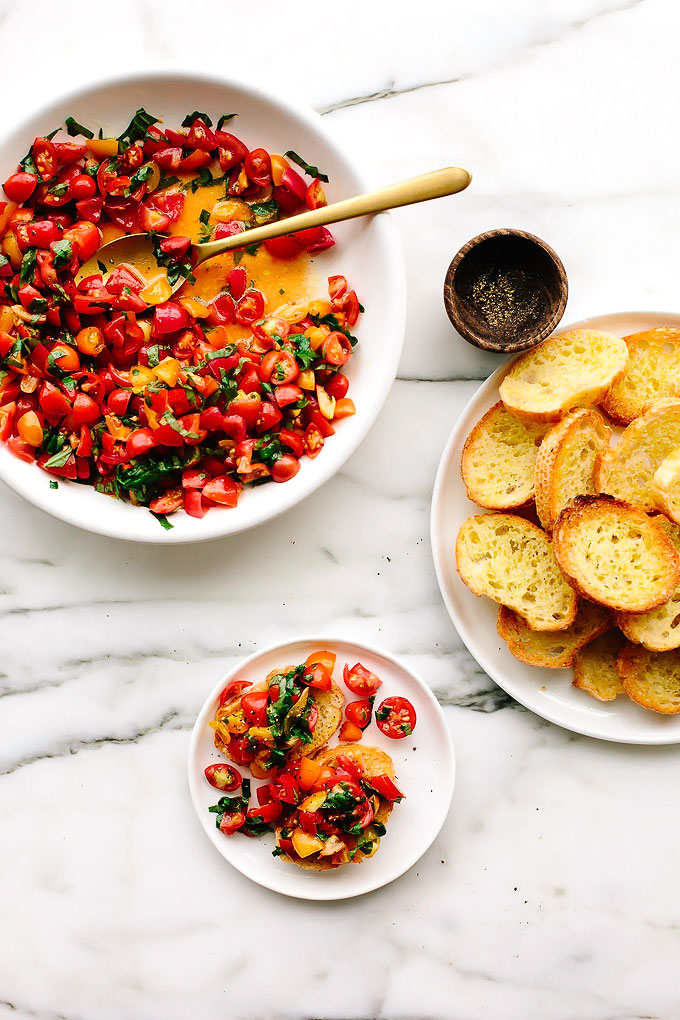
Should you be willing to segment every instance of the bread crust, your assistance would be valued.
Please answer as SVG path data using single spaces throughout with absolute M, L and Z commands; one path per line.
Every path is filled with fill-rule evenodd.
M 558 564 L 568 581 L 580 595 L 622 612 L 647 612 L 658 607 L 669 599 L 680 580 L 680 557 L 670 537 L 652 518 L 621 500 L 605 495 L 579 497 L 559 515 L 553 536 L 553 543 Z M 652 554 L 655 560 L 653 570 L 658 571 L 643 589 L 641 571 L 634 577 L 643 545 L 647 551 L 646 563 L 649 568 Z M 608 557 L 611 563 L 599 567 L 594 545 L 588 538 L 594 528 L 602 557 Z M 624 528 L 633 529 L 633 535 L 624 543 L 613 532 Z M 630 558 L 631 551 L 638 554 L 638 562 Z M 597 574 L 607 572 L 607 581 Z M 587 557 L 582 547 L 587 541 Z M 612 587 L 615 580 L 618 588 Z
M 605 395 L 612 384 L 622 375 L 629 357 L 627 346 L 622 339 L 612 334 L 590 329 L 575 329 L 549 338 L 533 349 L 528 351 L 510 365 L 499 387 L 501 400 L 510 412 L 523 420 L 538 422 L 556 422 L 567 412 L 575 407 L 598 403 Z M 547 368 L 548 364 L 554 369 L 551 373 Z
M 567 668 L 572 665 L 577 652 L 595 637 L 611 627 L 611 618 L 608 611 L 595 603 L 581 600 L 575 620 L 570 627 L 563 631 L 541 632 L 531 630 L 519 615 L 504 606 L 500 606 L 497 618 L 497 629 L 499 636 L 505 640 L 511 653 L 517 659 L 533 666 L 555 669 Z
M 604 451 L 596 464 L 595 473 L 596 490 L 625 500 L 639 509 L 647 511 L 657 509 L 652 487 L 653 477 L 659 465 L 680 443 L 680 399 L 668 399 L 653 401 L 624 431 L 618 444 Z
M 573 667 L 574 671 L 573 686 L 584 691 L 597 700 L 604 702 L 611 701 L 624 692 L 618 675 L 617 660 L 619 653 L 626 644 L 625 637 L 615 628 L 611 628 L 588 643 L 575 654 Z
M 671 452 L 660 464 L 653 476 L 651 486 L 652 497 L 658 507 L 676 524 L 680 524 L 680 447 Z
M 525 423 L 508 412 L 502 402 L 498 400 L 475 425 L 465 441 L 461 456 L 461 476 L 470 500 L 487 509 L 513 509 L 527 504 L 534 496 L 534 466 L 539 442 L 545 431 L 545 426 Z M 510 461 L 513 470 L 506 474 L 506 494 L 493 495 L 494 484 L 488 479 L 491 472 L 492 479 L 501 473 L 500 467 L 496 469 L 495 459 L 490 457 L 489 446 L 496 448 L 498 456 Z M 523 454 L 512 465 L 513 455 L 520 447 Z M 483 473 L 474 461 L 484 460 Z M 498 437 L 504 428 L 507 434 L 507 441 Z M 515 442 L 510 442 L 514 435 Z
M 507 512 L 482 515 L 473 515 L 465 521 L 459 530 L 456 545 L 456 563 L 459 576 L 475 595 L 487 597 L 514 610 L 524 618 L 531 629 L 551 631 L 564 630 L 574 622 L 577 609 L 577 597 L 559 570 L 549 538 L 539 527 L 522 517 Z M 553 612 L 548 612 L 538 598 L 541 588 L 554 602 Z M 502 538 L 494 558 L 487 546 L 494 541 L 494 533 Z M 479 540 L 479 532 L 485 532 L 486 547 Z M 520 569 L 524 570 L 524 576 L 520 575 Z M 535 561 L 539 556 L 540 565 Z
M 623 337 L 629 352 L 629 360 L 623 373 L 612 385 L 602 401 L 602 407 L 612 420 L 621 425 L 628 425 L 641 414 L 645 406 L 655 399 L 676 396 L 680 393 L 680 379 L 676 374 L 680 367 L 680 329 L 673 327 L 659 327 Z
M 564 473 L 565 467 L 562 463 L 569 444 L 578 441 L 578 434 L 589 435 L 589 441 L 597 446 L 593 459 L 591 483 L 589 489 L 574 492 L 573 496 L 595 493 L 594 471 L 599 456 L 608 446 L 612 431 L 605 423 L 600 414 L 595 409 L 579 409 L 567 415 L 547 432 L 538 450 L 535 467 L 535 491 L 536 511 L 543 527 L 548 531 L 552 531 L 560 511 L 571 499 L 563 500 L 563 491 L 569 480 Z
M 617 668 L 623 689 L 631 699 L 643 707 L 664 715 L 674 715 L 680 713 L 680 650 L 657 653 L 647 650 L 638 645 L 627 644 L 617 658 Z

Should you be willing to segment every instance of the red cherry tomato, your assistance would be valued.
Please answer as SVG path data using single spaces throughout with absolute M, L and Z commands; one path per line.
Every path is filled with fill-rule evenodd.
M 361 729 L 365 729 L 370 724 L 372 713 L 372 703 L 368 698 L 363 700 L 351 702 L 346 706 L 345 711 L 346 718 Z
M 87 145 L 71 142 L 53 142 L 54 147 L 58 163 L 64 165 L 69 165 L 77 162 L 85 156 L 87 152 Z
M 352 693 L 369 697 L 375 694 L 382 682 L 376 675 L 363 667 L 360 663 L 356 663 L 350 670 L 349 664 L 345 664 L 343 672 L 343 676 L 345 684 Z
M 222 791 L 232 792 L 236 790 L 241 786 L 242 780 L 241 774 L 232 766 L 225 763 L 215 763 L 205 768 L 204 773 L 207 780 L 214 787 Z
M 300 369 L 294 356 L 289 350 L 275 350 L 267 353 L 261 361 L 259 373 L 263 382 L 269 382 L 277 386 L 293 382 L 299 375 Z
M 94 180 L 86 174 L 77 174 L 70 183 L 70 198 L 76 201 L 85 200 L 95 197 L 97 190 L 97 186 Z
M 131 432 L 126 441 L 126 446 L 127 452 L 131 458 L 142 456 L 156 445 L 156 441 L 152 430 L 148 428 L 144 427 Z
M 224 171 L 231 169 L 239 163 L 242 162 L 248 153 L 247 147 L 235 136 L 227 132 L 222 131 L 218 131 L 214 133 L 219 147 L 218 154 L 220 168 Z
M 293 478 L 298 472 L 300 468 L 300 463 L 298 458 L 291 454 L 282 454 L 273 464 L 271 470 L 271 476 L 273 481 L 279 483 L 285 482 Z
M 245 813 L 241 811 L 232 811 L 223 813 L 219 826 L 221 831 L 226 835 L 231 835 L 239 830 L 245 825 L 246 817 Z
M 325 384 L 325 388 L 328 395 L 337 400 L 343 399 L 346 395 L 349 387 L 349 382 L 346 376 L 336 372 Z
M 342 332 L 334 331 L 327 336 L 322 346 L 322 355 L 324 360 L 330 364 L 337 366 L 342 366 L 348 361 L 352 353 L 352 346 L 350 341 Z
M 228 507 L 235 507 L 237 504 L 240 490 L 240 486 L 231 478 L 225 475 L 214 478 L 203 487 L 203 496 L 215 502 Z
M 249 726 L 265 726 L 267 721 L 266 710 L 268 699 L 268 691 L 256 691 L 250 693 L 244 694 L 241 699 L 241 707 L 245 715 L 246 721 Z
M 252 686 L 252 682 L 240 680 L 234 680 L 229 683 L 222 691 L 219 697 L 219 706 L 222 707 L 229 701 L 241 694 L 241 692 L 251 686 Z
M 81 262 L 85 262 L 93 256 L 97 250 L 100 244 L 100 232 L 96 224 L 86 221 L 79 221 L 73 226 L 64 231 L 63 237 L 72 241 L 74 252 L 78 257 Z
M 248 325 L 261 318 L 263 314 L 265 305 L 264 296 L 259 290 L 252 289 L 245 292 L 238 301 L 235 307 L 234 314 L 236 321 L 244 325 Z
M 33 193 L 38 182 L 37 176 L 31 173 L 26 173 L 20 172 L 12 175 L 6 180 L 3 186 L 6 194 L 10 201 L 20 204 L 26 201 Z
M 302 434 L 291 429 L 286 428 L 282 428 L 278 435 L 280 442 L 289 449 L 291 450 L 295 457 L 300 458 L 304 452 L 304 446 Z
M 262 822 L 266 824 L 270 824 L 278 820 L 283 813 L 283 808 L 280 802 L 273 801 L 259 807 L 248 810 L 247 814 L 247 818 Z
M 290 235 L 269 239 L 264 242 L 265 249 L 273 256 L 277 258 L 290 259 L 298 256 L 304 250 L 304 246 L 296 239 L 294 235 Z
M 49 180 L 54 176 L 57 166 L 57 157 L 55 147 L 51 140 L 43 137 L 39 137 L 35 139 L 32 148 L 32 157 L 37 170 L 38 175 L 43 182 Z
M 391 778 L 386 774 L 376 776 L 372 776 L 368 782 L 371 788 L 375 790 L 379 797 L 390 802 L 398 801 L 402 799 L 404 795 L 399 789 Z
M 267 185 L 271 182 L 271 159 L 267 151 L 262 148 L 257 148 L 249 152 L 244 161 L 244 167 L 248 180 L 259 187 L 263 187 Z
M 400 739 L 411 734 L 416 726 L 416 713 L 412 704 L 405 698 L 393 696 L 384 700 L 377 709 L 375 714 L 378 727 L 383 734 L 394 739 Z
M 317 178 L 309 186 L 306 191 L 305 198 L 306 205 L 310 209 L 315 209 L 326 205 L 327 203 L 323 188 L 319 179 Z
M 301 677 L 301 682 L 312 688 L 328 691 L 332 689 L 332 683 L 331 676 L 321 664 L 316 663 L 307 667 Z
M 297 804 L 300 800 L 300 789 L 295 777 L 286 772 L 282 772 L 269 784 L 272 798 L 281 802 L 289 804 Z

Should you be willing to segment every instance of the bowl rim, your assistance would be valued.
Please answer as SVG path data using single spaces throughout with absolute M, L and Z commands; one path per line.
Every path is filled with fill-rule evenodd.
M 343 452 L 338 451 L 328 463 L 322 458 L 316 462 L 314 472 L 286 498 L 284 485 L 276 488 L 284 494 L 273 511 L 265 501 L 245 522 L 230 527 L 228 514 L 208 515 L 199 522 L 204 528 L 185 534 L 161 528 L 136 530 L 132 513 L 111 522 L 106 514 L 80 514 L 61 504 L 47 484 L 39 484 L 50 476 L 42 471 L 38 474 L 13 471 L 6 457 L 0 457 L 0 480 L 39 509 L 68 524 L 102 536 L 152 545 L 183 545 L 223 538 L 244 532 L 277 518 L 307 498 L 339 471 L 364 441 L 383 408 L 396 377 L 404 341 L 406 325 L 406 267 L 398 234 L 389 213 L 373 216 L 377 240 L 386 263 L 386 275 L 390 280 L 390 312 L 395 326 L 390 344 L 381 359 L 385 369 L 372 389 L 373 399 L 371 410 L 362 421 Z M 274 110 L 298 119 L 321 137 L 364 191 L 371 190 L 358 163 L 339 146 L 332 131 L 324 123 L 322 116 L 312 108 L 285 96 L 277 95 L 250 82 L 215 73 L 191 69 L 177 71 L 155 67 L 146 70 L 120 73 L 88 81 L 80 87 L 57 93 L 46 103 L 7 122 L 0 138 L 0 145 L 18 131 L 25 122 L 48 117 L 53 108 L 80 101 L 91 93 L 117 87 L 164 83 L 178 85 L 211 85 L 240 92 L 249 99 L 268 103 Z

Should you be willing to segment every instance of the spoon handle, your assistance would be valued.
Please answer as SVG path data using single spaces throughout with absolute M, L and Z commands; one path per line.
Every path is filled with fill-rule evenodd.
M 329 205 L 218 240 L 194 245 L 195 265 L 224 252 L 248 244 L 253 244 L 308 228 L 325 225 L 457 193 L 465 189 L 471 181 L 471 176 L 464 168 L 450 167 L 435 171 L 385 187 L 373 192 L 357 196 Z

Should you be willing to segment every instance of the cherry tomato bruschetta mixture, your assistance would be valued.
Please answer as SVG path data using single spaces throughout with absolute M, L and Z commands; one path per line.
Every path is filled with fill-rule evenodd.
M 235 679 L 222 692 L 213 722 L 215 746 L 236 764 L 247 769 L 257 779 L 269 780 L 256 790 L 257 806 L 250 807 L 250 784 L 234 766 L 220 761 L 205 768 L 206 781 L 221 792 L 241 791 L 236 797 L 223 797 L 209 810 L 217 815 L 216 826 L 227 835 L 239 832 L 252 836 L 276 829 L 278 846 L 274 853 L 303 866 L 319 868 L 335 867 L 374 854 L 392 805 L 403 797 L 394 780 L 390 757 L 382 750 L 357 745 L 372 720 L 374 699 L 382 681 L 360 663 L 344 665 L 343 680 L 348 692 L 361 698 L 345 704 L 345 696 L 333 680 L 336 653 L 321 649 L 310 654 L 303 664 L 273 670 L 260 684 Z M 377 726 L 387 736 L 398 740 L 412 732 L 416 724 L 416 711 L 407 699 L 393 696 L 382 702 L 375 713 Z M 350 748 L 328 747 L 328 742 L 339 727 L 339 740 L 354 745 Z
M 307 278 L 309 258 L 333 246 L 332 234 L 323 226 L 249 247 L 246 234 L 251 227 L 325 204 L 321 172 L 290 150 L 283 156 L 247 146 L 223 127 L 230 115 L 213 124 L 208 115 L 194 111 L 175 129 L 139 109 L 119 138 L 94 137 L 90 130 L 67 117 L 66 128 L 37 139 L 4 186 L 7 202 L 0 203 L 0 437 L 17 457 L 37 464 L 56 477 L 95 486 L 100 491 L 150 508 L 170 528 L 165 515 L 181 509 L 200 519 L 211 507 L 235 507 L 244 485 L 269 480 L 283 483 L 296 475 L 302 457 L 316 458 L 340 419 L 356 413 L 343 370 L 357 341 L 351 332 L 362 310 L 356 294 L 341 275 L 328 278 L 328 298 L 311 300 Z M 123 234 L 151 233 L 157 271 L 144 275 L 135 266 L 122 264 L 106 277 L 107 265 L 76 283 L 80 266 L 95 256 L 100 245 Z M 244 247 L 192 269 L 190 242 L 217 239 L 237 233 L 244 234 Z M 183 277 L 185 284 L 171 297 L 171 286 Z

